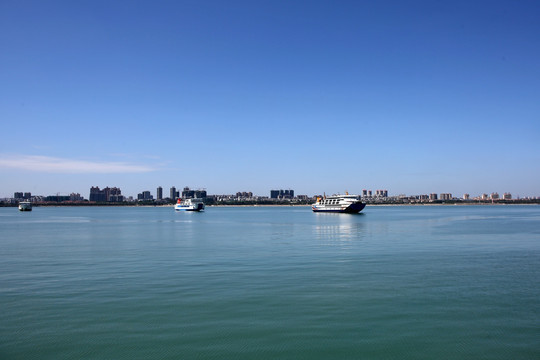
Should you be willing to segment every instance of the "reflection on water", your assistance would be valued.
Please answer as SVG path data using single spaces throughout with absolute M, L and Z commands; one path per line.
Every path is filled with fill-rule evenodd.
M 350 242 L 356 240 L 361 240 L 365 233 L 364 214 L 343 214 L 321 213 L 315 213 L 315 220 L 316 224 L 314 228 L 316 238 L 326 244 L 334 244 L 342 242 Z

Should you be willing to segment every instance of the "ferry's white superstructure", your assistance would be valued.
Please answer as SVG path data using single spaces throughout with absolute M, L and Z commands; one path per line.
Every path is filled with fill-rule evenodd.
M 192 198 L 194 199 L 183 199 L 185 200 L 179 199 L 178 198 L 177 203 L 175 206 L 175 210 L 178 211 L 203 211 L 205 207 L 204 203 L 203 203 L 202 199 L 196 198 Z
M 20 211 L 31 211 L 32 209 L 32 203 L 29 201 L 22 201 L 20 202 L 18 207 Z
M 315 212 L 326 212 L 349 213 L 357 213 L 364 209 L 366 204 L 362 203 L 360 195 L 352 195 L 346 194 L 344 195 L 334 195 L 330 196 L 318 197 L 316 202 L 312 206 L 312 210 Z

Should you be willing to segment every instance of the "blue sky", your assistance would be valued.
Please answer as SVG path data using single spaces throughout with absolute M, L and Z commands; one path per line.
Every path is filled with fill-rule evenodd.
M 0 3 L 0 113 L 2 139 L 0 143 L 0 198 L 21 190 L 44 195 L 78 192 L 87 198 L 90 186 L 119 186 L 127 196 L 162 186 L 167 194 L 170 186 L 204 188 L 212 195 L 251 191 L 258 195 L 269 195 L 270 189 L 294 189 L 297 195 L 383 189 L 392 194 L 417 194 L 450 192 L 456 195 L 511 192 L 515 196 L 540 196 L 540 3 L 536 1 L 165 1 L 4 1 Z

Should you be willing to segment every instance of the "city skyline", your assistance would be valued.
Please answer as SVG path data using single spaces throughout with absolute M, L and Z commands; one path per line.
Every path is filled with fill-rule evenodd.
M 220 1 L 135 3 L 123 0 L 114 2 L 5 1 L 0 4 L 0 46 L 6 50 L 0 54 L 0 114 L 3 135 L 0 144 L 0 197 L 10 197 L 18 190 L 35 194 L 80 193 L 87 198 L 90 186 L 117 186 L 130 196 L 162 186 L 165 198 L 171 184 L 182 184 L 220 194 L 248 191 L 267 195 L 271 189 L 292 188 L 299 194 L 361 193 L 362 189 L 388 189 L 394 194 L 450 193 L 455 194 L 511 193 L 515 197 L 539 196 L 540 130 L 540 48 L 538 44 L 540 3 L 507 1 L 434 3 L 429 1 L 372 3 L 316 1 L 278 2 Z
M 168 196 L 163 196 L 163 187 L 159 186 L 155 189 L 155 193 L 149 190 L 142 190 L 136 195 L 122 193 L 121 188 L 116 186 L 112 187 L 107 186 L 102 189 L 98 186 L 92 186 L 89 191 L 88 199 L 79 193 L 70 192 L 68 196 L 68 192 L 52 194 L 34 194 L 30 192 L 20 191 L 14 193 L 12 197 L 0 197 L 0 200 L 7 199 L 24 199 L 43 198 L 47 197 L 52 198 L 63 198 L 63 200 L 51 200 L 54 201 L 80 201 L 87 200 L 91 202 L 118 202 L 142 200 L 176 200 L 177 198 L 210 197 L 232 197 L 282 199 L 313 198 L 324 195 L 331 195 L 330 193 L 302 194 L 295 193 L 295 189 L 270 189 L 268 194 L 254 194 L 253 192 L 243 190 L 231 193 L 208 193 L 206 189 L 193 189 L 187 186 L 181 189 L 174 186 L 170 187 Z M 356 194 L 364 198 L 404 198 L 435 201 L 440 200 L 452 200 L 456 199 L 469 200 L 499 200 L 540 199 L 540 196 L 514 196 L 509 192 L 500 193 L 496 192 L 475 194 L 464 193 L 459 195 L 450 193 L 428 193 L 408 194 L 398 193 L 394 194 L 385 189 L 371 190 L 373 189 L 364 189 Z M 333 193 L 334 195 L 338 194 L 349 193 L 346 191 L 342 192 Z

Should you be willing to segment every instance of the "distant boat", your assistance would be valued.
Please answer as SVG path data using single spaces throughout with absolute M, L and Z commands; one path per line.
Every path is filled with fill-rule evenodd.
M 32 203 L 29 201 L 22 201 L 20 202 L 18 207 L 20 211 L 31 211 L 32 209 Z
M 199 212 L 204 210 L 205 206 L 202 200 L 198 198 L 188 199 L 183 200 L 179 198 L 177 201 L 177 203 L 174 207 L 176 211 L 195 211 Z
M 349 195 L 348 193 L 344 195 L 334 195 L 330 196 L 318 197 L 316 202 L 312 206 L 312 210 L 315 212 L 323 212 L 346 213 L 357 213 L 363 210 L 366 205 L 365 203 L 362 203 L 360 195 Z

